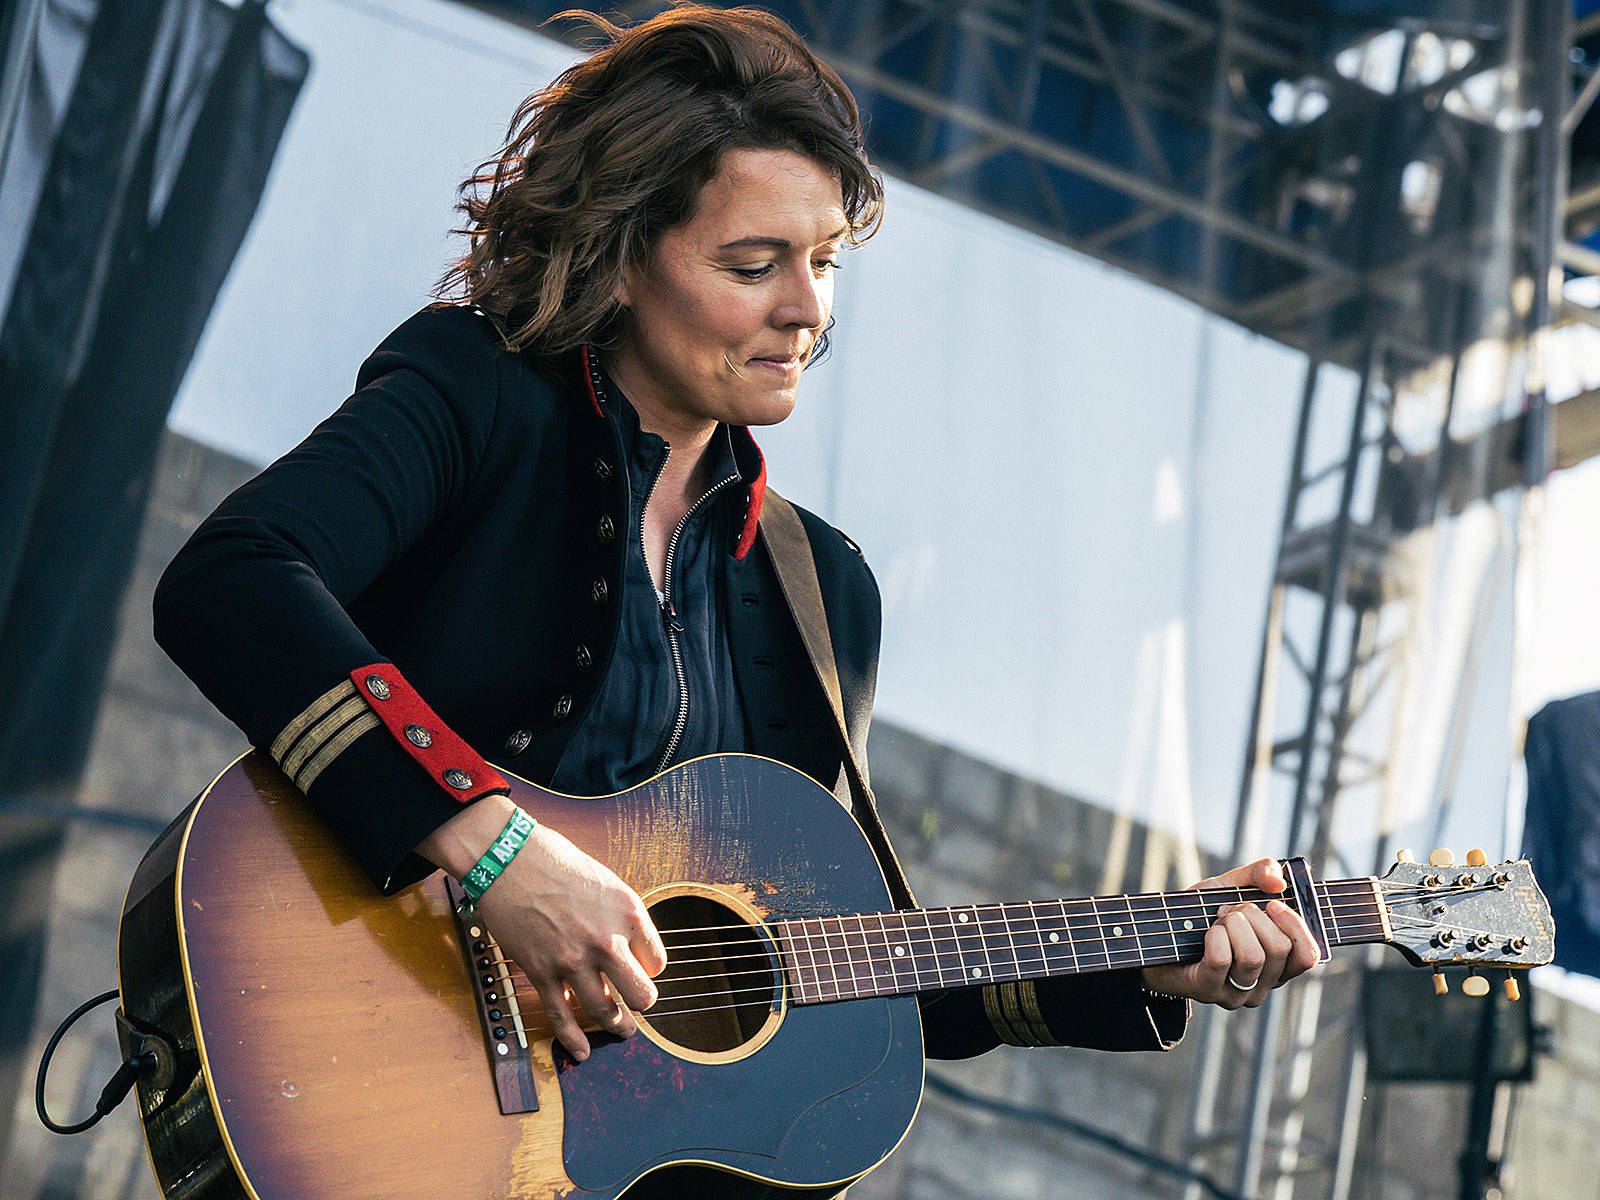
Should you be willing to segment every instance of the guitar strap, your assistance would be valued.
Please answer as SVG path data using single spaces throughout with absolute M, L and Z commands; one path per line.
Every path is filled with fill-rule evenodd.
M 867 837 L 884 872 L 892 897 L 899 908 L 915 906 L 912 892 L 877 813 L 864 762 L 859 757 L 844 706 L 842 690 L 813 552 L 804 526 L 794 507 L 768 486 L 765 493 L 759 527 L 786 602 L 798 628 L 810 662 L 827 699 L 844 749 L 843 763 L 851 811 Z M 867 714 L 862 712 L 858 720 L 860 740 L 864 747 Z

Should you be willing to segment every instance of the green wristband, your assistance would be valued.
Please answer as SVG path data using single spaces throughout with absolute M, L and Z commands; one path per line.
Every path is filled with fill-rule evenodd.
M 469 906 L 474 905 L 521 849 L 536 826 L 537 821 L 517 806 L 498 838 L 460 881 Z

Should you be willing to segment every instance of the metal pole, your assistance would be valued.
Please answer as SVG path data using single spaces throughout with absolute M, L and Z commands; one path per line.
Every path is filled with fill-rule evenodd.
M 1492 990 L 1483 1000 L 1475 1058 L 1475 1071 L 1469 1109 L 1466 1140 L 1459 1162 L 1459 1200 L 1484 1200 L 1496 1166 L 1489 1154 L 1489 1141 L 1499 1083 L 1495 1076 L 1495 1055 L 1498 1037 L 1498 997 Z
M 1251 839 L 1255 811 L 1265 804 L 1272 743 L 1272 713 L 1268 698 L 1276 694 L 1276 677 L 1281 654 L 1286 587 L 1276 579 L 1269 594 L 1252 708 L 1253 723 L 1242 766 L 1239 801 L 1229 861 L 1239 861 Z M 1226 1031 L 1222 1020 L 1210 1013 L 1205 1026 L 1195 1073 L 1194 1099 L 1189 1128 L 1190 1165 L 1198 1170 L 1205 1165 L 1204 1147 L 1216 1131 L 1215 1112 L 1224 1064 Z M 1315 358 L 1307 362 L 1281 527 L 1280 543 L 1295 524 L 1304 476 L 1312 409 L 1321 365 Z M 1191 1182 L 1185 1186 L 1184 1200 L 1201 1200 L 1200 1185 Z

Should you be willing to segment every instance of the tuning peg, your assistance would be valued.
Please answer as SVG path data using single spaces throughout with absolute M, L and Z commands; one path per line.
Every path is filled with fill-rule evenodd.
M 1428 860 L 1431 865 L 1447 867 L 1454 865 L 1455 860 L 1453 852 L 1446 848 L 1438 848 L 1431 852 Z
M 1468 851 L 1466 857 L 1466 861 L 1467 865 L 1475 867 L 1486 865 L 1487 861 L 1484 851 L 1476 848 Z
M 1487 995 L 1490 990 L 1490 985 L 1488 980 L 1474 971 L 1470 971 L 1467 977 L 1462 981 L 1461 988 L 1463 994 L 1474 997 L 1482 997 Z
M 1448 984 L 1445 976 L 1439 968 L 1435 968 L 1433 972 L 1433 984 L 1436 995 L 1441 996 L 1448 994 Z
M 1397 852 L 1396 859 L 1398 863 L 1413 863 L 1416 861 L 1412 850 L 1408 848 L 1403 848 Z
M 1505 994 L 1510 1001 L 1515 1002 L 1520 999 L 1520 989 L 1515 976 L 1512 972 L 1508 971 L 1503 985 Z

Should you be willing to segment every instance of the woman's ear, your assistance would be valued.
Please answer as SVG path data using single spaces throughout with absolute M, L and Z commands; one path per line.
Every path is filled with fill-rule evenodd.
M 627 310 L 631 305 L 631 291 L 635 282 L 635 267 L 630 264 L 624 266 L 613 289 L 613 298 L 619 306 Z

